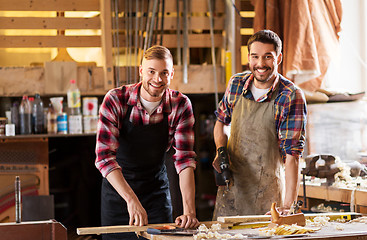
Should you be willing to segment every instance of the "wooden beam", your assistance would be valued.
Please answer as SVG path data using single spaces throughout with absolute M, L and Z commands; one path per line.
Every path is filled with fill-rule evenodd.
M 51 0 L 53 1 L 47 0 L 18 0 L 14 1 L 4 0 L 0 0 L 0 10 L 3 11 L 99 11 L 100 7 L 99 4 L 99 0 Z
M 55 47 L 59 48 L 68 47 L 101 47 L 101 40 L 100 36 L 65 36 L 61 35 L 59 36 L 0 36 L 0 48 L 34 48 Z
M 100 17 L 86 18 L 68 18 L 46 17 L 0 17 L 0 29 L 55 29 L 59 30 L 74 29 L 100 29 Z
M 210 34 L 190 34 L 188 38 L 189 46 L 191 48 L 209 48 L 211 47 L 206 44 L 211 41 L 210 36 Z M 164 34 L 163 37 L 163 45 L 168 48 L 176 48 L 177 46 L 177 35 L 175 34 Z M 223 36 L 220 34 L 215 34 L 214 37 L 215 47 L 218 48 L 222 47 L 223 43 Z M 119 39 L 120 47 L 124 47 L 126 44 L 125 45 L 126 40 L 124 35 L 120 34 Z
M 114 77 L 113 64 L 112 45 L 113 47 L 112 39 L 112 35 L 111 4 L 111 0 L 100 0 L 100 7 L 101 15 L 100 13 L 101 25 L 102 34 L 101 37 L 103 62 L 104 76 L 104 86 L 105 90 L 112 89 L 115 85 Z

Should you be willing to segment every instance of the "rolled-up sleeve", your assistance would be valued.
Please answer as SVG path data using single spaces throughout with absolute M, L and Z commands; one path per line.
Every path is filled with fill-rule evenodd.
M 284 102 L 281 112 L 279 131 L 280 139 L 280 146 L 282 154 L 283 159 L 285 160 L 285 155 L 288 154 L 297 157 L 301 156 L 304 149 L 305 141 L 306 127 L 307 117 L 307 113 L 306 102 L 302 90 L 298 89 L 291 94 L 285 97 Z

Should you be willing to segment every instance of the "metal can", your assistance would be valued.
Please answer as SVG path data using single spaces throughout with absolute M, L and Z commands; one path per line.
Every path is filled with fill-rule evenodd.
M 83 116 L 83 121 L 84 133 L 96 133 L 97 130 L 98 116 Z
M 98 98 L 96 97 L 84 97 L 83 100 L 83 115 L 86 116 L 94 116 L 98 115 Z
M 57 115 L 57 133 L 62 134 L 67 134 L 68 132 L 67 115 L 66 113 L 62 112 Z
M 7 122 L 7 118 L 5 118 L 1 117 L 0 120 L 0 136 L 5 136 L 5 126 Z
M 69 126 L 68 124 L 69 133 L 72 134 L 78 134 L 82 133 L 82 115 L 70 115 L 68 116 L 68 120 Z

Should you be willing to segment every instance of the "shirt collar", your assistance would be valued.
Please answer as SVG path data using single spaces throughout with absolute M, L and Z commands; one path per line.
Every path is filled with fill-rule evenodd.
M 132 85 L 129 91 L 130 92 L 130 96 L 128 101 L 127 104 L 131 106 L 138 106 L 139 109 L 143 108 L 142 107 L 142 105 L 139 99 L 140 93 L 140 89 L 142 86 L 142 82 L 139 82 L 139 83 Z M 157 111 L 157 113 L 161 113 L 163 111 L 169 113 L 172 111 L 171 103 L 170 98 L 171 98 L 169 89 L 166 89 L 165 93 L 163 95 L 162 99 L 162 103 L 158 106 Z
M 260 97 L 262 98 L 258 99 L 258 102 L 264 101 L 266 99 L 271 99 L 272 94 L 276 88 L 278 84 L 279 80 L 279 75 L 278 72 L 271 88 L 269 90 L 265 96 L 266 97 Z M 251 84 L 252 84 L 254 80 L 254 76 L 255 75 L 251 74 L 247 81 L 246 81 L 243 89 L 243 93 L 246 94 L 251 88 Z

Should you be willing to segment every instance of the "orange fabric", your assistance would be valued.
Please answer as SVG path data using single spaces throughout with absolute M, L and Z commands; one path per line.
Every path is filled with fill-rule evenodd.
M 328 67 L 330 61 L 337 49 L 339 44 L 339 38 L 337 34 L 341 30 L 340 26 L 342 14 L 342 6 L 340 0 L 326 0 L 322 1 L 318 0 L 251 0 L 255 8 L 254 31 L 256 32 L 263 29 L 270 29 L 277 33 L 281 38 L 283 42 L 283 62 L 280 69 L 282 74 L 303 88 L 312 91 L 319 89 Z

